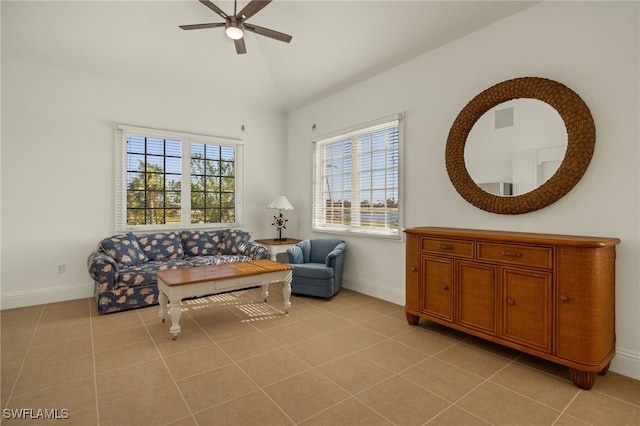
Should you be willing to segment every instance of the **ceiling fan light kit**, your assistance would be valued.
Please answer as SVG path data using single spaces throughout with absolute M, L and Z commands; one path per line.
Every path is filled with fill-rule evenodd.
M 243 28 L 233 19 L 232 21 L 227 24 L 225 30 L 226 34 L 230 39 L 234 40 L 238 40 L 242 38 L 243 38 L 244 34 Z
M 292 40 L 292 36 L 273 30 L 255 25 L 245 23 L 245 21 L 267 6 L 273 0 L 252 0 L 238 13 L 236 12 L 237 8 L 237 0 L 234 3 L 234 15 L 229 15 L 209 0 L 198 0 L 204 5 L 224 19 L 226 22 L 218 23 L 214 23 L 183 25 L 178 26 L 183 30 L 206 29 L 210 28 L 225 27 L 226 35 L 233 40 L 238 54 L 242 54 L 246 53 L 246 48 L 244 40 L 244 31 L 246 30 L 264 36 L 283 42 L 288 43 Z

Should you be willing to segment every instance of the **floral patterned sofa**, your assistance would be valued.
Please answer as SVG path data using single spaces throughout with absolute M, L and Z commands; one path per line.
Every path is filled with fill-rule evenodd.
M 103 313 L 115 312 L 158 304 L 158 287 L 155 273 L 159 270 L 185 268 L 270 258 L 268 249 L 264 246 L 250 241 L 251 235 L 241 230 L 228 229 L 209 231 L 178 231 L 141 234 L 126 233 L 103 239 L 98 245 L 97 250 L 91 253 L 87 261 L 89 274 L 95 283 L 95 295 L 99 311 Z

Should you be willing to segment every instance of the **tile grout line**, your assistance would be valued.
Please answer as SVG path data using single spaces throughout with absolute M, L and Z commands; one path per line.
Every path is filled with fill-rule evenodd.
M 98 394 L 96 360 L 95 344 L 94 339 L 95 338 L 94 333 L 93 326 L 94 316 L 91 312 L 92 308 L 91 303 L 91 298 L 89 298 L 89 325 L 90 331 L 92 356 L 93 370 L 94 394 L 95 398 L 96 414 L 96 425 L 100 426 L 100 412 L 98 398 Z
M 264 390 L 254 379 L 250 377 L 232 356 L 210 335 L 204 329 L 200 323 L 187 312 L 182 312 L 185 314 L 194 322 L 201 331 L 205 333 L 210 340 L 231 360 L 231 364 L 235 365 L 250 381 L 254 383 L 257 389 L 231 398 L 208 407 L 194 413 L 191 409 L 179 388 L 175 379 L 164 359 L 163 355 L 160 353 L 164 363 L 168 370 L 183 400 L 188 408 L 195 423 L 198 424 L 194 414 L 200 413 L 221 405 L 238 398 L 249 394 L 258 390 L 274 404 L 282 413 L 286 417 L 294 424 L 296 423 L 290 417 Z M 260 329 L 256 327 L 250 322 L 248 324 L 256 331 L 272 341 L 281 348 L 287 350 L 281 344 L 267 335 Z M 249 300 L 247 303 L 255 304 L 256 303 L 268 303 L 263 300 Z M 236 316 L 239 321 L 243 322 L 245 319 L 236 312 L 230 311 Z M 251 294 L 244 290 L 243 294 Z M 256 355 L 257 357 L 261 355 Z
M 265 391 L 264 387 L 260 385 L 242 369 L 238 362 L 234 359 L 221 347 L 220 348 L 244 374 L 244 375 L 256 385 L 258 390 L 276 406 L 284 416 L 288 418 L 293 424 L 297 424 L 301 422 L 295 422 L 277 402 L 273 400 L 269 394 Z M 303 359 L 299 358 L 309 367 L 306 371 L 312 370 L 320 374 L 332 383 L 344 390 L 348 395 L 348 397 L 322 410 L 301 421 L 304 421 L 325 411 L 355 396 L 316 368 L 319 366 L 313 366 Z M 294 356 L 298 357 L 284 345 L 272 338 L 262 329 L 250 324 L 253 328 L 265 337 L 274 342 L 279 347 L 274 349 L 273 351 L 280 349 L 286 351 Z M 305 372 L 297 372 L 269 384 L 271 386 L 278 383 L 301 374 Z M 213 406 L 218 406 L 225 403 L 256 391 L 252 391 L 219 403 Z M 334 312 L 318 307 L 327 314 L 336 315 L 334 316 L 342 318 Z M 275 329 L 288 326 L 289 324 L 268 328 L 267 330 Z M 352 327 L 358 323 L 345 319 L 352 324 L 343 328 Z M 253 301 L 250 303 L 268 303 L 260 299 L 260 301 Z M 328 335 L 335 333 L 344 328 L 326 333 Z M 259 354 L 246 359 L 256 358 L 261 356 Z M 386 419 L 383 415 L 374 410 L 377 414 Z M 381 338 L 387 338 L 387 336 L 380 334 Z M 300 323 L 300 320 L 295 320 L 294 323 Z M 198 326 L 202 329 L 198 322 L 194 320 Z M 243 318 L 236 314 L 242 321 Z M 206 411 L 209 407 L 200 411 Z M 288 317 L 288 314 L 282 313 Z M 321 365 L 327 364 L 323 362 Z M 356 353 L 356 350 L 351 353 Z M 343 356 L 348 356 L 348 353 Z
M 227 352 L 221 347 L 223 351 L 232 361 L 236 367 L 240 369 L 245 376 L 255 384 L 260 392 L 288 419 L 293 425 L 297 424 L 275 400 L 265 391 L 264 387 L 260 385 L 239 365 L 237 361 L 227 354 Z M 250 323 L 250 325 L 265 337 L 274 342 L 280 349 L 285 350 L 290 353 L 286 347 L 279 342 L 269 336 L 261 329 Z M 288 318 L 291 318 L 289 313 L 280 312 Z M 264 354 L 260 354 L 250 358 L 258 357 Z M 263 303 L 268 304 L 268 301 L 262 301 Z M 298 319 L 294 323 L 300 322 Z M 287 377 L 292 377 L 296 375 L 292 374 L 293 375 Z M 292 305 L 289 309 L 292 309 Z M 303 362 L 307 362 L 303 360 Z
M 38 315 L 38 319 L 34 327 L 29 340 L 29 343 L 25 352 L 25 355 L 20 365 L 19 370 L 12 387 L 7 398 L 6 406 L 3 408 L 9 408 L 9 403 L 14 394 L 17 385 L 21 375 L 28 356 L 34 341 L 35 335 L 43 315 L 45 308 L 46 304 L 43 304 L 40 310 L 40 314 Z
M 555 426 L 562 417 L 564 415 L 570 416 L 572 418 L 576 418 L 566 413 L 567 410 L 580 394 L 583 391 L 580 389 L 578 389 L 574 396 L 571 399 L 565 406 L 552 424 L 552 426 Z M 589 423 L 581 419 L 577 419 L 587 424 L 591 425 L 591 423 Z
M 168 365 L 166 361 L 165 357 L 159 348 L 153 336 L 148 328 L 147 324 L 142 317 L 138 311 L 138 316 L 155 348 L 159 355 L 160 359 L 168 373 L 170 377 L 173 384 L 178 392 L 190 415 L 195 424 L 198 425 L 197 421 L 194 414 L 177 382 L 175 377 Z M 165 323 L 168 316 L 170 321 L 170 319 L 168 312 L 164 318 L 157 317 Z M 197 325 L 201 328 L 199 324 L 195 321 Z M 210 338 L 210 336 L 206 335 Z

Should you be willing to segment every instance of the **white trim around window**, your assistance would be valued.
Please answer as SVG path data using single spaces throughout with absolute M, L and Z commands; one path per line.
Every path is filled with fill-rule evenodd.
M 225 228 L 242 227 L 243 220 L 244 168 L 243 142 L 239 139 L 156 129 L 121 124 L 117 124 L 115 131 L 115 218 L 116 232 L 170 230 L 174 229 Z M 129 137 L 154 138 L 173 148 L 171 155 L 156 155 L 157 159 L 162 160 L 165 156 L 171 160 L 173 170 L 165 170 L 170 167 L 157 166 L 164 172 L 165 190 L 167 181 L 172 180 L 178 204 L 172 210 L 173 215 L 171 220 L 139 224 L 128 223 L 129 218 L 127 200 L 129 180 L 128 163 L 127 142 Z M 231 218 L 216 220 L 192 218 L 192 212 L 201 210 L 191 206 L 192 198 L 191 190 L 193 177 L 191 168 L 192 162 L 192 154 L 194 147 L 201 147 L 204 145 L 233 153 L 233 160 L 228 162 L 233 169 L 233 202 L 229 209 L 233 212 Z
M 371 236 L 392 239 L 402 239 L 403 213 L 403 163 L 402 159 L 403 143 L 402 113 L 387 117 L 324 136 L 314 141 L 312 229 L 317 232 Z

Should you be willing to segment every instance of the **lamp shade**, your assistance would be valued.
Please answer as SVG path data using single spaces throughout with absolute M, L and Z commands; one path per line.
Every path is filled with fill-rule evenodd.
M 294 210 L 293 206 L 291 204 L 288 199 L 283 195 L 281 195 L 277 197 L 265 208 L 269 209 L 288 210 Z

